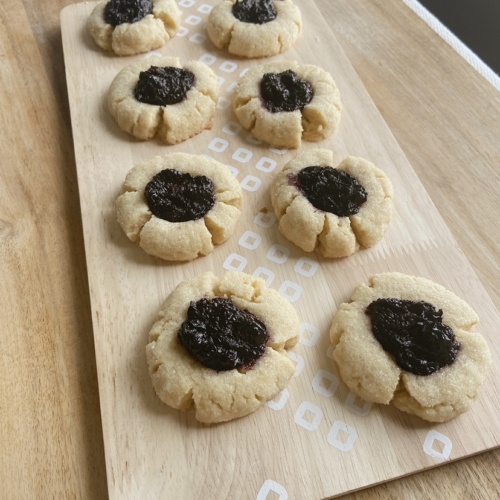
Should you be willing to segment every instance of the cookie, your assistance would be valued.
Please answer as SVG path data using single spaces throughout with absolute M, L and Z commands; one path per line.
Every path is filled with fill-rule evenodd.
M 402 411 L 416 415 L 428 421 L 443 422 L 453 418 L 468 410 L 477 397 L 491 363 L 490 351 L 482 335 L 472 330 L 479 321 L 477 315 L 467 303 L 442 286 L 427 279 L 396 273 L 383 273 L 370 278 L 368 286 L 363 284 L 356 288 L 349 303 L 341 304 L 334 318 L 330 331 L 330 339 L 335 348 L 333 356 L 338 366 L 341 377 L 350 390 L 364 400 L 384 404 L 392 403 Z
M 254 58 L 273 56 L 287 51 L 296 41 L 302 29 L 302 22 L 300 9 L 290 0 L 224 0 L 213 8 L 208 18 L 207 29 L 208 37 L 217 48 L 226 49 L 231 54 L 243 57 Z
M 127 56 L 147 52 L 161 47 L 176 34 L 180 24 L 180 12 L 175 0 L 111 0 L 99 3 L 93 10 L 87 22 L 87 28 L 96 44 L 105 51 L 110 51 L 119 56 Z
M 141 140 L 147 140 L 157 137 L 167 144 L 176 144 L 212 127 L 218 93 L 218 82 L 215 73 L 206 65 L 197 61 L 191 61 L 183 65 L 177 57 L 158 57 L 133 63 L 121 70 L 111 83 L 108 95 L 108 108 L 121 130 Z
M 257 138 L 279 148 L 299 148 L 302 139 L 314 142 L 322 140 L 334 133 L 340 121 L 342 106 L 338 89 L 331 75 L 318 66 L 301 64 L 295 61 L 280 61 L 257 66 L 250 69 L 236 86 L 233 99 L 233 109 L 241 124 Z
M 270 191 L 272 204 L 279 223 L 279 231 L 288 239 L 305 251 L 310 252 L 316 250 L 325 257 L 336 258 L 349 256 L 362 247 L 370 247 L 382 238 L 392 218 L 392 184 L 384 173 L 367 160 L 356 157 L 348 157 L 336 167 L 332 167 L 333 163 L 333 152 L 325 149 L 314 149 L 300 153 L 284 166 L 283 170 L 275 177 Z
M 227 272 L 221 279 L 208 272 L 180 283 L 165 301 L 149 334 L 149 342 L 146 348 L 147 361 L 153 386 L 160 400 L 173 408 L 186 411 L 193 410 L 198 421 L 205 423 L 216 423 L 230 420 L 250 414 L 274 397 L 285 387 L 295 371 L 295 366 L 286 352 L 297 343 L 299 336 L 299 319 L 293 307 L 274 290 L 266 287 L 263 280 L 243 273 Z
M 147 254 L 171 261 L 188 261 L 211 252 L 215 245 L 221 244 L 231 236 L 241 215 L 242 189 L 227 166 L 207 157 L 182 153 L 173 153 L 168 155 L 156 157 L 131 169 L 123 183 L 122 192 L 116 201 L 116 213 L 118 222 L 130 240 L 138 244 Z

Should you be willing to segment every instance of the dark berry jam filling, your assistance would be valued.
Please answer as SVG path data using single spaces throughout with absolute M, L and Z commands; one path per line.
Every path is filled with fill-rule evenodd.
M 211 180 L 205 176 L 193 176 L 188 173 L 182 173 L 173 169 L 165 169 L 155 175 L 145 188 L 145 196 L 150 210 L 157 217 L 172 222 L 182 222 L 199 219 L 209 212 L 215 203 L 214 186 Z
M 273 0 L 239 0 L 232 6 L 232 12 L 235 18 L 242 22 L 256 24 L 263 24 L 274 20 L 277 16 Z
M 121 24 L 128 23 L 134 23 L 140 21 L 148 15 L 152 13 L 153 9 L 153 4 L 152 0 L 111 0 L 107 2 L 104 11 L 104 19 L 106 23 L 115 27 Z
M 422 376 L 429 375 L 454 362 L 460 349 L 460 345 L 450 327 L 442 323 L 442 310 L 438 310 L 432 305 L 423 301 L 419 302 L 390 298 L 374 300 L 367 308 L 366 312 L 371 318 L 372 333 L 385 350 L 393 355 L 398 366 L 405 371 Z
M 361 206 L 366 201 L 368 196 L 366 191 L 362 185 L 350 174 L 342 170 L 327 166 L 311 166 L 303 168 L 296 176 L 291 176 L 291 182 L 296 184 L 298 188 L 314 207 L 320 210 L 334 214 L 340 217 L 345 217 L 358 213 Z
M 202 299 L 196 302 L 191 302 L 187 315 L 187 319 L 181 326 L 178 336 L 181 343 L 193 357 L 207 367 L 219 371 L 224 371 L 234 369 L 250 369 L 264 353 L 269 336 L 265 325 L 251 313 L 236 306 L 229 298 L 214 298 L 212 299 Z
M 267 110 L 273 113 L 285 111 L 290 112 L 303 109 L 306 105 L 310 103 L 314 94 L 312 85 L 308 81 L 300 79 L 293 70 L 287 70 L 280 73 L 265 73 L 260 83 L 260 94 L 264 105 Z
M 148 70 L 140 73 L 138 82 L 134 91 L 134 95 L 137 100 L 143 103 L 162 106 L 177 104 L 185 99 L 188 91 L 192 88 L 195 82 L 195 75 L 190 71 L 182 68 L 170 67 L 161 67 L 151 66 Z

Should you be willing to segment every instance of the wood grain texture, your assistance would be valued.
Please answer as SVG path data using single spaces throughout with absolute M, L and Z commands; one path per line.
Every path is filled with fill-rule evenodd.
M 439 211 L 498 309 L 500 302 L 500 269 L 497 261 L 500 250 L 500 235 L 495 208 L 499 200 L 500 128 L 500 94 L 445 42 L 400 1 L 345 1 L 334 3 L 325 2 L 320 6 L 341 45 Z M 496 497 L 500 482 L 497 475 L 485 472 L 500 467 L 500 450 L 496 450 L 347 496 L 359 500 L 378 498 L 428 498 L 431 492 L 437 498 L 476 498 L 487 499 Z M 416 132 L 415 122 L 417 118 L 427 125 Z
M 7 0 L 0 7 L 1 102 L 0 239 L 2 326 L 0 345 L 0 437 L 2 444 L 0 475 L 3 498 L 107 498 L 107 491 L 86 268 L 60 36 L 59 9 L 74 2 L 59 0 L 35 2 Z M 500 304 L 498 258 L 498 175 L 500 126 L 498 122 L 499 94 L 399 1 L 316 0 L 327 21 L 419 177 L 498 308 Z M 494 498 L 497 493 L 500 452 L 496 450 L 351 495 L 355 498 Z M 423 120 L 427 127 L 414 131 L 417 120 Z M 37 69 L 35 79 L 28 68 Z
M 2 447 L 0 462 L 1 497 L 6 498 L 80 498 L 82 494 L 97 498 L 105 496 L 105 473 L 89 300 L 72 141 L 70 132 L 59 24 L 59 6 L 50 1 L 36 7 L 8 0 L 1 5 L 0 55 L 1 107 L 0 236 L 0 293 L 2 308 L 2 333 L 0 343 L 0 440 Z M 45 19 L 33 18 L 43 11 Z
M 168 149 L 155 141 L 137 142 L 118 130 L 105 108 L 105 98 L 113 78 L 127 62 L 96 50 L 84 26 L 94 4 L 75 6 L 62 11 L 62 30 L 90 287 L 109 489 L 111 498 L 159 497 L 163 491 L 176 498 L 218 497 L 253 498 L 268 480 L 276 481 L 292 497 L 324 498 L 388 480 L 437 465 L 422 450 L 428 432 L 435 429 L 450 439 L 453 460 L 497 446 L 500 429 L 495 422 L 495 407 L 500 404 L 495 378 L 489 380 L 473 412 L 443 426 L 425 425 L 389 409 L 373 408 L 369 417 L 354 415 L 348 404 L 349 394 L 342 385 L 331 392 L 315 385 L 315 380 L 332 380 L 336 388 L 338 373 L 328 354 L 327 330 L 336 307 L 348 298 L 354 286 L 373 273 L 390 270 L 425 276 L 440 282 L 468 301 L 481 315 L 483 332 L 492 347 L 496 364 L 500 359 L 493 335 L 498 316 L 402 152 L 313 2 L 300 0 L 305 26 L 313 26 L 284 57 L 319 65 L 333 74 L 342 95 L 344 111 L 339 133 L 320 144 L 332 150 L 336 162 L 351 154 L 368 158 L 382 168 L 393 182 L 395 194 L 395 218 L 382 242 L 347 259 L 330 261 L 307 254 L 318 269 L 313 278 L 296 271 L 304 255 L 278 235 L 275 225 L 263 229 L 254 220 L 264 207 L 270 210 L 268 190 L 273 174 L 296 152 L 271 150 L 264 144 L 249 143 L 230 107 L 230 84 L 236 83 L 243 70 L 261 61 L 243 61 L 216 50 L 204 39 L 204 20 L 196 2 L 184 2 L 185 30 L 157 53 L 178 55 L 182 61 L 197 59 L 206 61 L 221 79 L 219 104 L 213 129 Z M 233 262 L 232 255 L 248 274 L 263 269 L 272 276 L 274 288 L 303 290 L 293 301 L 305 326 L 312 325 L 320 333 L 314 349 L 300 346 L 294 351 L 303 361 L 303 369 L 286 392 L 286 404 L 280 412 L 267 407 L 244 419 L 209 428 L 195 424 L 191 415 L 183 415 L 163 407 L 154 395 L 144 361 L 145 335 L 160 304 L 181 279 L 209 269 L 219 274 Z M 114 202 L 126 172 L 135 164 L 174 150 L 209 155 L 236 168 L 237 178 L 245 189 L 245 209 L 235 235 L 210 255 L 187 264 L 169 265 L 152 259 L 126 239 L 115 221 Z M 355 446 L 336 446 L 332 431 L 345 428 Z M 277 263 L 268 254 L 277 244 L 288 257 Z M 248 230 L 262 243 L 256 248 L 249 248 L 243 242 Z M 315 415 L 315 425 L 300 425 L 303 408 L 307 408 L 306 424 Z M 165 457 L 165 441 L 170 443 L 173 452 Z M 318 146 L 304 143 L 301 150 Z M 262 160 L 271 168 L 259 168 Z M 328 55 L 319 50 L 328 46 Z M 385 461 L 377 459 L 384 452 Z

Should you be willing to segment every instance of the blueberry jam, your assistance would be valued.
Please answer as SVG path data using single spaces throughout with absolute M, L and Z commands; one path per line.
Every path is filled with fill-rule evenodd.
M 104 21 L 114 27 L 126 23 L 134 23 L 140 21 L 148 15 L 152 13 L 153 9 L 153 4 L 152 0 L 110 0 L 106 5 L 104 11 Z
M 419 302 L 390 298 L 374 300 L 367 308 L 366 312 L 371 318 L 372 333 L 385 350 L 393 355 L 398 366 L 405 371 L 422 376 L 429 375 L 454 362 L 460 349 L 460 345 L 450 327 L 442 323 L 442 310 L 438 310 L 429 303 L 423 301 Z
M 207 367 L 219 371 L 225 371 L 235 369 L 250 369 L 264 353 L 269 336 L 265 325 L 251 313 L 236 306 L 229 298 L 205 298 L 191 303 L 188 310 L 187 319 L 181 326 L 178 336 L 181 343 L 193 357 Z
M 214 188 L 212 181 L 207 176 L 193 176 L 188 173 L 182 173 L 173 169 L 165 169 L 155 175 L 145 188 L 145 196 L 151 212 L 157 217 L 170 222 L 182 222 L 200 219 L 215 205 Z
M 182 68 L 170 67 L 161 67 L 151 66 L 148 70 L 140 73 L 138 82 L 134 91 L 134 95 L 137 100 L 143 103 L 162 106 L 177 104 L 185 99 L 188 91 L 192 88 L 195 82 L 195 75 L 190 71 Z
M 327 212 L 332 213 L 340 217 L 345 217 L 358 213 L 361 206 L 367 199 L 368 195 L 363 186 L 350 174 L 342 170 L 327 166 L 311 166 L 303 168 L 296 176 L 291 177 L 291 182 L 296 184 L 298 188 L 313 206 L 318 209 Z
M 232 6 L 232 12 L 235 18 L 242 22 L 256 24 L 262 24 L 267 23 L 275 19 L 277 15 L 273 0 L 239 0 Z
M 264 105 L 267 110 L 273 113 L 280 112 L 290 112 L 303 109 L 306 105 L 310 103 L 314 94 L 312 85 L 308 81 L 300 79 L 293 70 L 287 70 L 280 73 L 265 73 L 260 83 L 260 94 Z

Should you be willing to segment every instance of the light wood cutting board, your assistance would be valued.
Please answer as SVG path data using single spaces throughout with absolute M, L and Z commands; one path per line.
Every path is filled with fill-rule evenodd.
M 121 58 L 100 52 L 84 29 L 95 2 L 67 6 L 61 13 L 62 31 L 90 289 L 110 499 L 145 498 L 317 499 L 334 496 L 432 467 L 498 446 L 500 442 L 500 381 L 493 375 L 500 360 L 500 349 L 494 340 L 500 317 L 444 223 L 312 0 L 296 0 L 303 13 L 304 32 L 293 51 L 269 60 L 289 58 L 322 66 L 332 74 L 341 92 L 344 109 L 339 132 L 332 138 L 316 144 L 305 143 L 302 148 L 325 147 L 333 150 L 338 162 L 348 155 L 364 156 L 385 171 L 394 184 L 396 217 L 381 244 L 336 262 L 303 252 L 278 234 L 267 190 L 274 175 L 297 151 L 276 150 L 255 142 L 239 125 L 230 105 L 233 86 L 245 69 L 259 62 L 234 58 L 212 47 L 205 34 L 207 16 L 215 0 L 179 0 L 184 19 L 177 37 L 155 53 L 201 60 L 210 65 L 220 79 L 220 95 L 214 128 L 172 148 L 153 141 L 141 143 L 121 132 L 106 110 L 106 94 L 113 77 L 126 65 L 147 55 Z M 220 275 L 229 268 L 261 276 L 295 305 L 301 318 L 301 339 L 292 356 L 298 368 L 287 389 L 257 412 L 243 419 L 216 426 L 200 426 L 192 416 L 168 408 L 156 398 L 148 376 L 144 350 L 148 332 L 165 297 L 181 280 L 209 269 Z M 442 284 L 470 303 L 481 316 L 480 328 L 492 350 L 494 367 L 479 398 L 470 412 L 446 424 L 431 424 L 384 406 L 371 406 L 353 397 L 339 379 L 329 346 L 328 329 L 338 304 L 348 300 L 354 287 L 372 274 L 387 271 L 397 271 L 426 277 Z M 174 151 L 206 154 L 230 166 L 244 189 L 245 205 L 241 221 L 233 237 L 210 255 L 189 263 L 171 264 L 150 257 L 128 240 L 115 220 L 114 202 L 127 171 L 139 162 Z

